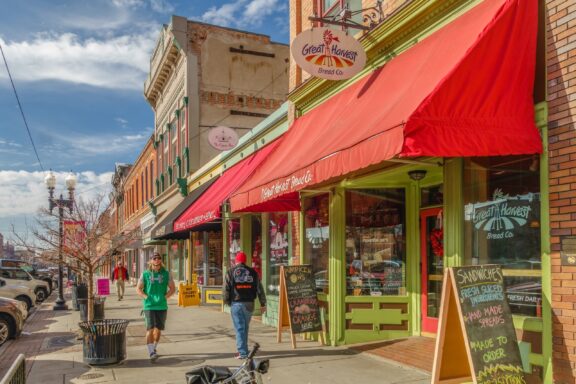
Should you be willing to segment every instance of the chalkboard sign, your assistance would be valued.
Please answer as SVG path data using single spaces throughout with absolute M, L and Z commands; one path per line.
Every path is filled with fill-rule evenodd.
M 283 268 L 286 294 L 291 329 L 294 334 L 300 333 L 321 331 L 322 327 L 320 317 L 320 313 L 315 282 L 313 275 L 312 269 L 310 265 L 300 265 L 298 266 L 286 266 Z
M 465 375 L 476 383 L 525 383 L 524 373 L 509 305 L 506 299 L 502 272 L 499 265 L 472 266 L 447 268 L 445 273 L 439 333 L 437 340 L 433 377 L 433 382 L 453 381 L 461 377 L 466 381 Z M 467 357 L 468 363 L 462 362 L 463 356 Z

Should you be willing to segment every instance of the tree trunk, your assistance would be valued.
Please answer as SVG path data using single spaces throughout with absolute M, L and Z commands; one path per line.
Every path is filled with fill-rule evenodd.
M 93 280 L 93 268 L 92 266 L 88 266 L 88 308 L 87 317 L 88 321 L 93 321 L 94 315 L 94 303 Z

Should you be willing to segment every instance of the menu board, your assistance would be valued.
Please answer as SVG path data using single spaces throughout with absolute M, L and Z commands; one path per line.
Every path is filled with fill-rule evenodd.
M 525 379 L 515 331 L 509 306 L 506 298 L 501 267 L 498 264 L 447 268 L 443 292 L 440 326 L 437 342 L 434 369 L 434 382 L 443 382 L 442 378 L 453 378 L 454 371 L 450 366 L 455 364 L 461 365 L 462 356 L 467 356 L 469 369 L 465 373 L 473 378 L 474 383 L 525 383 Z
M 296 266 L 284 266 L 283 269 L 284 274 L 283 279 L 284 284 L 285 294 L 291 331 L 294 334 L 300 333 L 321 331 L 322 329 L 319 306 L 317 296 L 315 281 L 313 276 L 312 267 L 309 265 L 300 265 Z

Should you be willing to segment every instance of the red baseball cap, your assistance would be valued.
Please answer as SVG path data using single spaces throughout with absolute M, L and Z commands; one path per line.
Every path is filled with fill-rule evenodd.
M 236 263 L 246 263 L 247 258 L 245 253 L 241 251 L 236 254 L 235 259 Z

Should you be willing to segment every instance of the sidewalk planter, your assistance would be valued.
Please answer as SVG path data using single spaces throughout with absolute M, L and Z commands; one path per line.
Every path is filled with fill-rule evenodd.
M 79 284 L 75 283 L 72 286 L 72 305 L 74 310 L 79 311 L 80 309 L 78 299 L 87 299 L 88 295 L 88 292 L 87 285 L 83 283 Z
M 80 322 L 79 325 L 83 332 L 83 359 L 85 363 L 92 365 L 105 365 L 118 363 L 126 359 L 126 329 L 130 320 L 114 319 L 106 319 L 108 320 L 88 321 Z
M 105 316 L 104 307 L 105 297 L 95 297 L 93 301 L 93 305 L 94 321 L 99 320 L 103 320 Z M 79 298 L 78 301 L 80 312 L 80 317 L 81 321 L 88 321 L 88 298 Z

